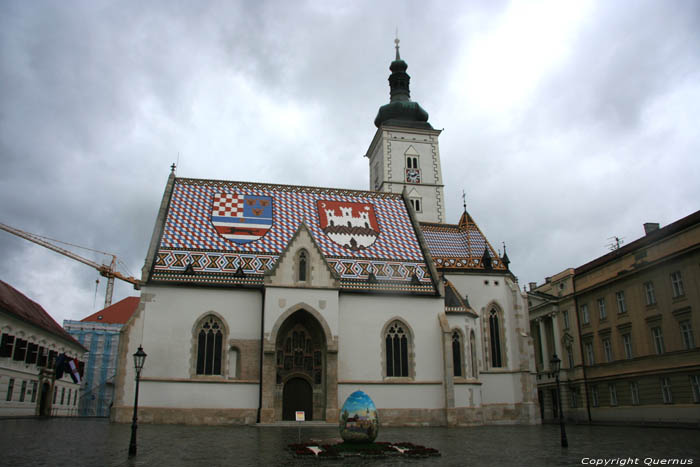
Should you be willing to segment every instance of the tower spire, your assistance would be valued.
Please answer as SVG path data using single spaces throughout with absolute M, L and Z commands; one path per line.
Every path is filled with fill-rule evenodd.
M 397 61 L 401 60 L 399 50 L 399 45 L 400 41 L 398 37 L 398 29 L 397 27 L 396 33 L 396 37 L 394 41 L 395 42 L 396 54 L 395 60 Z

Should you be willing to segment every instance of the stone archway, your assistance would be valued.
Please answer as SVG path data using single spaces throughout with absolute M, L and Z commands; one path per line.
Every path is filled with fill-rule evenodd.
M 288 420 L 295 410 L 305 410 L 307 420 L 324 420 L 327 396 L 326 385 L 326 367 L 327 345 L 324 330 L 316 318 L 306 310 L 300 309 L 288 316 L 279 328 L 275 342 L 274 365 L 275 372 L 274 391 L 275 420 Z M 308 406 L 306 409 L 302 408 L 293 409 L 292 407 Z

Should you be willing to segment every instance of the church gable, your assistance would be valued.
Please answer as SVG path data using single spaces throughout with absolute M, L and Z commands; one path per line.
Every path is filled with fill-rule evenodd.
M 507 257 L 500 257 L 491 245 L 469 214 L 465 210 L 458 225 L 427 223 L 421 223 L 420 227 L 436 266 L 440 270 L 469 270 L 507 272 L 508 268 Z
M 273 286 L 327 288 L 338 289 L 337 273 L 328 264 L 321 251 L 316 244 L 306 224 L 302 223 L 290 242 L 287 249 L 282 253 L 274 267 L 266 273 L 265 284 Z
M 303 222 L 310 237 L 331 269 L 338 275 L 340 289 L 365 290 L 382 290 L 434 294 L 435 286 L 404 202 L 400 194 L 292 186 L 176 178 L 163 224 L 161 238 L 153 258 L 150 281 L 164 283 L 196 283 L 210 285 L 263 286 L 265 273 L 273 269 Z

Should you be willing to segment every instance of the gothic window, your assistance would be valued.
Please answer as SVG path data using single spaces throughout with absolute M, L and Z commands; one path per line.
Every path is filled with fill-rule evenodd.
M 491 362 L 493 368 L 498 368 L 503 366 L 502 356 L 501 333 L 501 325 L 498 312 L 494 309 L 491 309 L 489 316 L 489 328 L 490 340 Z
M 471 376 L 475 378 L 477 377 L 477 363 L 476 344 L 476 340 L 475 336 L 474 331 L 470 331 L 470 344 L 471 366 Z
M 422 212 L 421 199 L 419 198 L 412 198 L 409 200 L 411 205 L 415 212 Z
M 463 377 L 462 364 L 463 359 L 462 356 L 462 348 L 463 348 L 461 335 L 459 331 L 455 330 L 452 334 L 452 346 L 453 366 L 454 376 L 459 377 Z
M 298 257 L 297 268 L 298 266 L 297 275 L 297 279 L 299 282 L 303 282 L 307 281 L 308 273 L 308 254 L 306 250 L 302 250 L 298 253 Z
M 385 333 L 384 339 L 386 363 L 386 377 L 406 377 L 410 376 L 410 338 L 406 325 L 400 321 L 396 320 L 389 325 Z
M 200 321 L 196 331 L 197 341 L 196 375 L 222 375 L 222 354 L 224 338 L 223 326 L 219 319 L 213 315 L 209 315 Z

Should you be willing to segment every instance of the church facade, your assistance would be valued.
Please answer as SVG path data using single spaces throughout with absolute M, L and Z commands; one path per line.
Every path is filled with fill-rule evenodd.
M 122 332 L 113 421 L 130 421 L 135 380 L 131 357 L 141 343 L 148 356 L 140 379 L 139 420 L 146 423 L 249 424 L 293 420 L 295 411 L 304 410 L 306 420 L 338 422 L 339 408 L 350 393 L 361 389 L 375 401 L 381 425 L 420 425 L 443 426 L 539 422 L 527 302 L 509 268 L 508 257 L 497 254 L 466 210 L 457 224 L 445 224 L 444 190 L 438 142 L 439 132 L 428 123 L 428 113 L 410 99 L 407 67 L 398 50 L 390 67 L 391 102 L 380 108 L 375 123 L 377 130 L 368 150 L 370 191 L 182 178 L 170 173 L 142 273 L 143 284 L 139 306 Z

